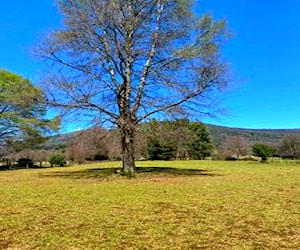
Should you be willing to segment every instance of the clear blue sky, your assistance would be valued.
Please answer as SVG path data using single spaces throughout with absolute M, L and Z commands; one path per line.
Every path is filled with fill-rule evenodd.
M 198 13 L 209 12 L 218 18 L 226 18 L 229 26 L 235 35 L 225 46 L 223 56 L 230 63 L 235 78 L 234 90 L 228 92 L 224 95 L 223 106 L 229 111 L 229 115 L 224 116 L 217 120 L 204 119 L 206 122 L 233 127 L 258 128 L 300 128 L 300 0 L 197 0 L 195 9 Z M 34 81 L 39 73 L 40 67 L 39 62 L 30 55 L 30 47 L 37 42 L 42 33 L 59 26 L 60 22 L 60 17 L 54 5 L 54 0 L 16 0 L 14 1 L 2 1 L 1 5 L 0 26 L 0 67 L 19 74 Z

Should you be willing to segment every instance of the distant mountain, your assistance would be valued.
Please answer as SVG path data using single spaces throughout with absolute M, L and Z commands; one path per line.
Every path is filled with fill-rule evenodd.
M 222 144 L 228 136 L 240 136 L 246 139 L 251 144 L 258 142 L 262 142 L 266 143 L 275 144 L 279 143 L 282 138 L 287 134 L 300 134 L 300 129 L 254 129 L 234 128 L 214 125 L 210 124 L 206 124 L 216 145 Z M 58 146 L 67 144 L 82 131 L 77 131 L 75 132 L 67 133 L 54 136 L 49 139 L 45 145 L 46 149 L 54 148 Z
M 58 146 L 66 145 L 82 131 L 76 131 L 68 133 L 60 134 L 50 137 L 48 141 L 45 143 L 44 148 L 46 149 L 50 149 L 54 148 Z
M 262 142 L 266 143 L 275 144 L 279 143 L 282 138 L 287 134 L 300 134 L 300 129 L 251 129 L 237 128 L 233 128 L 208 124 L 206 124 L 210 132 L 213 139 L 217 145 L 222 144 L 227 136 L 240 136 L 244 138 L 251 143 Z

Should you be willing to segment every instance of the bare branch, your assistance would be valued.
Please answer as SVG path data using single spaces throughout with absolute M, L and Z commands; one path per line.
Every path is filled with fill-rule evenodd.
M 143 68 L 143 72 L 141 77 L 140 84 L 138 88 L 136 99 L 134 103 L 135 103 L 133 110 L 133 114 L 136 114 L 141 104 L 141 101 L 143 96 L 148 74 L 149 74 L 149 70 L 151 66 L 152 60 L 156 52 L 156 49 L 159 37 L 159 33 L 161 26 L 160 27 L 161 21 L 161 17 L 164 7 L 164 6 L 161 0 L 157 1 L 157 14 L 155 31 L 153 35 L 152 41 L 152 45 L 147 59 Z

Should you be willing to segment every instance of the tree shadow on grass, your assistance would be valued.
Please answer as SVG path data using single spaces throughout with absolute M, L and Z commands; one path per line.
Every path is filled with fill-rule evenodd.
M 195 169 L 187 169 L 167 167 L 137 167 L 137 177 L 156 177 L 163 176 L 167 177 L 186 176 L 219 176 L 218 174 L 212 173 L 212 171 L 203 170 Z M 47 177 L 58 177 L 76 179 L 104 179 L 112 177 L 116 177 L 120 176 L 120 168 L 95 168 L 93 169 L 88 169 L 76 171 L 60 171 L 44 173 L 40 176 Z
M 163 174 L 177 176 L 202 176 L 215 176 L 216 174 L 211 173 L 211 171 L 204 170 L 198 169 L 187 169 L 168 167 L 137 167 L 137 173 L 140 174 L 151 174 L 156 175 Z

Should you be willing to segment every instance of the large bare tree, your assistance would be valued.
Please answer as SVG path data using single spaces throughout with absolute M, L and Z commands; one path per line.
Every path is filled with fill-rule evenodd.
M 72 110 L 79 110 L 91 116 L 96 120 L 101 119 L 116 125 L 119 129 L 121 137 L 123 168 L 123 172 L 129 176 L 135 176 L 134 147 L 134 137 L 136 124 L 158 113 L 164 114 L 172 112 L 180 113 L 187 111 L 194 113 L 207 112 L 207 99 L 226 85 L 226 66 L 220 59 L 219 50 L 227 36 L 225 21 L 214 21 L 210 14 L 199 17 L 193 14 L 193 0 L 58 0 L 57 4 L 63 18 L 63 27 L 51 33 L 39 46 L 39 54 L 54 66 L 51 70 L 52 74 L 43 82 L 48 86 L 49 102 L 56 106 Z

